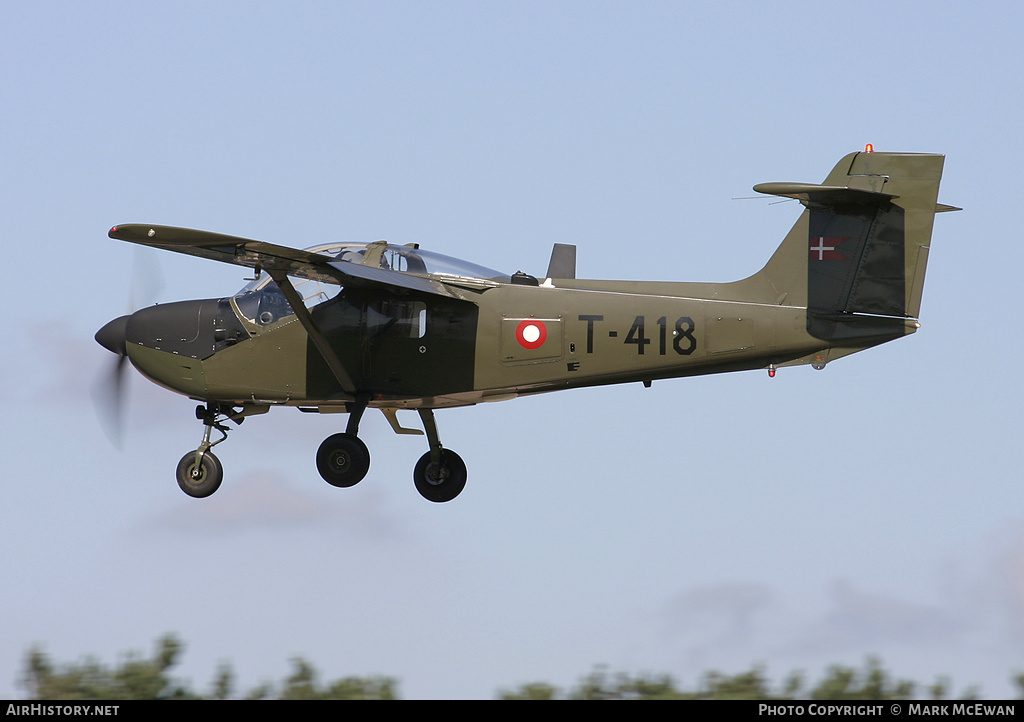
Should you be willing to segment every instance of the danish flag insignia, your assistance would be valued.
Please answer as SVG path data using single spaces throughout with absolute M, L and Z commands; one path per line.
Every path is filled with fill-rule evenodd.
M 846 256 L 837 251 L 837 246 L 849 240 L 849 238 L 829 237 L 819 237 L 810 237 L 810 256 L 811 260 L 821 261 L 826 260 L 849 260 Z

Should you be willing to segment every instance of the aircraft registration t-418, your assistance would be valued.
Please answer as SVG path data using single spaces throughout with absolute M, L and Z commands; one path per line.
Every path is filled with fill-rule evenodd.
M 413 408 L 420 416 L 429 449 L 414 467 L 414 483 L 423 497 L 436 502 L 450 501 L 464 489 L 468 472 L 460 456 L 441 444 L 432 411 L 564 389 L 726 372 L 807 364 L 820 368 L 830 361 L 916 331 L 934 215 L 954 208 L 937 204 L 943 155 L 861 152 L 845 156 L 822 183 L 767 183 L 753 187 L 760 192 L 798 200 L 805 210 L 761 271 L 731 284 L 576 279 L 576 246 L 556 244 L 543 280 L 520 272 L 510 275 L 407 245 L 332 242 L 304 250 L 208 232 L 145 224 L 118 225 L 108 232 L 112 238 L 250 267 L 255 277 L 234 296 L 157 305 L 111 321 L 96 334 L 97 341 L 157 384 L 202 402 L 196 411 L 205 428 L 199 448 L 184 455 L 177 467 L 177 483 L 189 496 L 206 497 L 218 489 L 224 473 L 211 449 L 227 437 L 227 421 L 238 423 L 275 406 L 294 406 L 305 412 L 348 413 L 346 431 L 327 437 L 315 456 L 320 475 L 333 486 L 350 487 L 367 475 L 371 456 L 357 433 L 365 409 L 380 408 L 397 434 L 424 432 L 400 426 L 396 411 Z

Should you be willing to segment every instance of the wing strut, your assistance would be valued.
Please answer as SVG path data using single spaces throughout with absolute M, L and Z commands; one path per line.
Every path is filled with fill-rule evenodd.
M 357 395 L 354 383 L 326 338 L 315 323 L 300 296 L 294 288 L 285 272 L 277 269 L 266 269 L 278 286 L 295 313 L 299 321 L 335 376 L 345 393 L 353 396 Z

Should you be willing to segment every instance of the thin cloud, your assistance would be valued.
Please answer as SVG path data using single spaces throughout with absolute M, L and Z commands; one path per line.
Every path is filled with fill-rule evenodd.
M 168 531 L 219 536 L 237 534 L 254 530 L 275 530 L 292 531 L 328 527 L 343 534 L 364 539 L 386 540 L 405 537 L 402 523 L 389 509 L 389 497 L 385 492 L 374 489 L 358 495 L 347 495 L 344 503 L 325 501 L 323 497 L 306 492 L 289 484 L 284 474 L 272 471 L 259 471 L 231 481 L 237 492 L 225 494 L 223 489 L 209 498 L 199 500 L 185 499 L 160 515 L 157 526 Z

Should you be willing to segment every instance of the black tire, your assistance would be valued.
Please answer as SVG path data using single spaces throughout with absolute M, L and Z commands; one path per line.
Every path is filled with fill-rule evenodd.
M 414 470 L 414 480 L 417 491 L 427 500 L 440 503 L 450 501 L 459 495 L 465 487 L 467 479 L 467 470 L 464 462 L 459 455 L 449 449 L 442 449 L 442 455 L 440 464 L 431 463 L 429 452 L 423 455 L 418 461 Z
M 351 434 L 339 433 L 329 437 L 322 442 L 316 454 L 316 463 L 318 471 L 323 479 L 333 486 L 344 488 L 353 486 L 364 478 L 370 467 L 370 457 L 368 449 L 359 438 Z
M 191 451 L 184 455 L 177 465 L 176 476 L 179 487 L 188 495 L 194 498 L 205 498 L 217 491 L 223 479 L 223 468 L 219 460 L 215 455 L 208 451 L 203 454 L 198 470 L 196 466 L 196 451 Z

